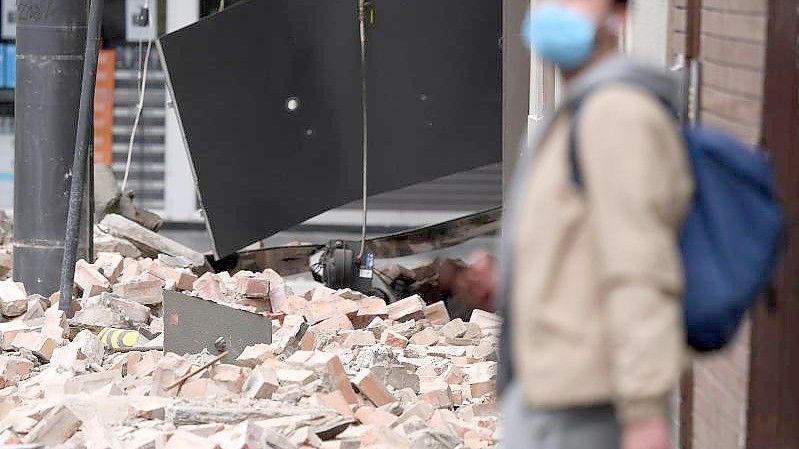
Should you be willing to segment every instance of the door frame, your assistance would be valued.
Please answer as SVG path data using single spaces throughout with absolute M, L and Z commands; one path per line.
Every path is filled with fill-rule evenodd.
M 762 144 L 772 154 L 777 174 L 777 186 L 784 203 L 788 223 L 786 231 L 786 250 L 775 284 L 766 301 L 760 301 L 754 313 L 750 361 L 750 377 L 747 428 L 747 449 L 775 449 L 799 447 L 799 426 L 795 421 L 799 416 L 799 325 L 799 281 L 795 274 L 799 269 L 799 227 L 796 222 L 799 212 L 799 184 L 796 180 L 799 173 L 799 0 L 769 0 L 768 29 L 762 123 Z

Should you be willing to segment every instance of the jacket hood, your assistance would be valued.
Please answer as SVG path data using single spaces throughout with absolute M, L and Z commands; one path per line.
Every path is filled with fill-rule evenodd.
M 592 91 L 604 84 L 613 83 L 631 84 L 646 90 L 656 97 L 677 117 L 681 115 L 682 106 L 681 95 L 681 83 L 677 77 L 660 69 L 637 62 L 621 54 L 609 56 L 585 73 L 575 79 L 569 88 L 563 106 L 568 107 L 581 100 Z

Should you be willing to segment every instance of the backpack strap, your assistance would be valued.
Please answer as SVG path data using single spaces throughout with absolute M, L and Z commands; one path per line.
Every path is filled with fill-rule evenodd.
M 578 154 L 579 147 L 578 136 L 581 107 L 582 101 L 576 101 L 572 109 L 570 118 L 568 142 L 568 159 L 571 179 L 574 186 L 578 192 L 583 193 L 585 186 L 583 175 L 579 165 Z
M 579 163 L 579 142 L 578 136 L 580 121 L 582 105 L 591 92 L 590 91 L 574 102 L 571 109 L 569 136 L 568 137 L 568 159 L 570 171 L 570 175 L 573 185 L 580 194 L 585 190 L 585 181 Z M 659 102 L 668 110 L 671 110 L 665 100 L 658 98 Z M 679 118 L 674 117 L 676 121 Z

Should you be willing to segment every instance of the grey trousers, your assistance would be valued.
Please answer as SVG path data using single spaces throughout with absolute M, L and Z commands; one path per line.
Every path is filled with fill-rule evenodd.
M 558 410 L 544 410 L 530 408 L 526 403 L 521 390 L 517 385 L 511 384 L 503 394 L 501 410 L 501 421 L 503 428 L 503 440 L 499 447 L 503 449 L 619 449 L 621 429 L 611 405 L 600 405 L 581 408 L 574 408 Z

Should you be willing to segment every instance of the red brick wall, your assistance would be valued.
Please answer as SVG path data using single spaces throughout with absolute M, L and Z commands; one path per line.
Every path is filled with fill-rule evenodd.
M 702 109 L 702 119 L 705 124 L 719 126 L 731 130 L 752 143 L 757 143 L 760 138 L 761 115 L 767 23 L 766 12 L 767 0 L 703 0 L 702 20 L 701 51 L 703 85 L 701 93 Z
M 701 0 L 700 58 L 702 69 L 702 84 L 700 92 L 700 119 L 705 125 L 721 127 L 752 143 L 759 142 L 761 129 L 764 58 L 765 54 L 767 0 Z M 746 439 L 746 415 L 748 396 L 750 341 L 750 330 L 747 324 L 732 347 L 720 354 L 700 359 L 694 363 L 693 449 L 727 449 L 744 448 Z M 671 0 L 669 53 L 671 58 L 686 51 L 686 0 Z

